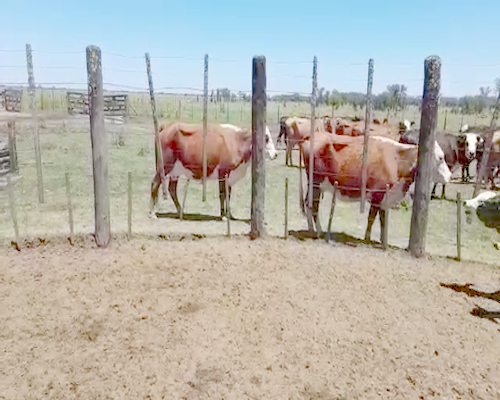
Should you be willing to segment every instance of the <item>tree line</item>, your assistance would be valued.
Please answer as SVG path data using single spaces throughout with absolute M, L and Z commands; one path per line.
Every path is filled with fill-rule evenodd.
M 496 106 L 497 102 L 497 98 L 500 94 L 500 78 L 496 79 L 494 87 L 480 87 L 478 94 L 473 96 L 453 97 L 442 97 L 440 100 L 440 106 L 451 108 L 451 112 L 471 115 L 484 113 L 488 111 L 492 111 Z M 399 84 L 393 84 L 387 86 L 386 90 L 382 93 L 372 97 L 373 105 L 374 109 L 384 111 L 388 113 L 392 112 L 396 114 L 409 106 L 414 106 L 421 107 L 422 97 L 407 96 L 407 86 Z M 364 107 L 366 99 L 366 94 L 357 92 L 340 92 L 336 90 L 329 91 L 322 87 L 318 90 L 317 101 L 317 105 L 325 105 L 333 107 L 337 109 L 344 106 L 351 106 L 356 110 Z M 239 100 L 247 101 L 251 101 L 251 94 L 243 92 L 235 93 L 226 88 L 211 91 L 210 102 L 227 102 Z M 268 100 L 282 103 L 286 106 L 286 102 L 310 102 L 310 96 L 303 95 L 298 93 L 291 94 L 283 94 L 272 96 L 268 96 Z

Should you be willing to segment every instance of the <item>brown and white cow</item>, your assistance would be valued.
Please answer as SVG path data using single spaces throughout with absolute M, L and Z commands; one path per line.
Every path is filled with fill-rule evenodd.
M 381 226 L 385 225 L 385 209 L 401 200 L 413 182 L 418 160 L 418 146 L 399 143 L 386 137 L 371 136 L 368 158 L 367 175 L 367 199 L 371 204 L 365 236 L 365 240 L 370 240 L 372 226 L 379 211 Z M 314 221 L 319 233 L 321 229 L 318 218 L 318 214 L 321 186 L 325 189 L 332 190 L 334 183 L 338 181 L 338 192 L 341 200 L 359 201 L 361 196 L 361 178 L 364 138 L 319 133 L 315 137 L 314 144 L 313 205 L 312 209 Z M 451 174 L 445 163 L 443 154 L 435 151 L 435 163 L 434 167 L 443 180 L 447 182 L 451 179 Z M 306 140 L 300 143 L 305 160 L 306 170 L 309 170 L 310 141 Z M 389 191 L 386 195 L 386 186 L 389 185 Z M 309 225 L 310 230 L 315 229 Z
M 298 144 L 294 137 L 292 130 L 292 125 L 295 121 L 301 131 L 310 133 L 311 127 L 311 119 L 306 117 L 285 117 L 280 118 L 280 132 L 277 139 L 277 144 L 279 144 L 283 138 L 286 148 L 286 166 L 293 166 L 292 151 Z M 324 131 L 325 121 L 324 123 L 325 117 L 321 118 L 315 119 L 315 131 Z
M 228 199 L 230 198 L 231 188 L 237 181 L 244 177 L 251 158 L 252 150 L 252 129 L 244 129 L 228 124 L 209 124 L 207 128 L 206 146 L 207 162 L 207 180 L 219 179 L 219 185 L 221 214 L 222 218 L 226 215 L 225 204 L 226 193 L 225 188 L 225 180 L 228 179 Z M 179 177 L 183 175 L 190 179 L 201 180 L 203 176 L 203 127 L 200 125 L 175 122 L 160 128 L 160 139 L 165 175 L 169 177 L 169 190 L 170 194 L 179 214 L 181 210 L 177 195 L 177 185 Z M 157 200 L 160 183 L 159 171 L 157 171 L 153 180 L 151 190 L 151 215 L 155 217 L 154 210 Z M 277 154 L 267 125 L 265 131 L 265 149 L 270 159 L 275 159 Z

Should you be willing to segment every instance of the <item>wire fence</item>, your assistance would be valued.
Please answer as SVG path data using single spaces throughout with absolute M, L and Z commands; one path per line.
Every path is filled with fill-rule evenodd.
M 40 127 L 44 180 L 47 193 L 53 193 L 49 204 L 37 205 L 32 193 L 36 185 L 34 150 L 31 140 L 23 134 L 32 130 L 29 122 L 18 122 L 18 154 L 20 170 L 19 179 L 14 185 L 18 209 L 23 211 L 33 222 L 25 224 L 25 234 L 32 236 L 29 228 L 50 226 L 50 218 L 37 211 L 41 207 L 50 215 L 65 209 L 65 172 L 69 172 L 74 183 L 72 195 L 87 200 L 73 203 L 76 209 L 85 209 L 85 219 L 91 227 L 92 205 L 92 159 L 87 123 L 83 126 L 75 125 L 69 116 L 52 126 L 49 119 L 43 112 L 40 116 Z M 123 208 L 128 195 L 126 188 L 127 171 L 132 172 L 132 182 L 141 188 L 132 194 L 135 204 L 134 215 L 141 215 L 141 223 L 145 225 L 151 182 L 154 175 L 154 147 L 152 121 L 148 118 L 144 124 L 108 125 L 112 164 L 112 197 Z M 203 57 L 152 55 L 155 90 L 160 119 L 200 122 L 203 117 Z M 72 52 L 42 51 L 33 48 L 37 104 L 40 111 L 67 112 L 66 90 L 76 90 L 86 92 L 88 84 L 86 78 L 85 51 Z M 209 86 L 209 121 L 224 122 L 249 126 L 251 122 L 250 88 L 236 83 L 242 75 L 251 76 L 251 62 L 244 60 L 216 58 L 209 58 L 210 71 Z M 151 116 L 151 110 L 144 55 L 128 55 L 103 51 L 103 87 L 111 93 L 125 91 L 129 97 L 130 110 L 128 117 Z M 312 60 L 268 60 L 268 94 L 310 96 Z M 366 73 L 367 63 L 323 63 L 319 60 L 319 80 L 325 82 L 324 87 L 335 87 L 335 83 L 352 84 L 363 93 L 367 82 Z M 7 50 L 0 53 L 17 55 L 11 60 L 2 56 L 4 64 L 0 66 L 0 86 L 17 87 L 23 90 L 22 111 L 29 112 L 27 79 L 21 79 L 26 73 L 26 64 L 21 62 L 26 50 Z M 291 191 L 299 192 L 297 173 L 292 169 L 278 174 L 281 181 L 271 179 L 270 196 L 275 203 L 269 207 L 281 216 L 267 215 L 269 219 L 277 220 L 272 229 L 278 236 L 282 223 L 283 197 L 281 193 L 285 176 L 289 178 Z M 281 115 L 309 115 L 311 103 L 282 100 L 268 103 L 268 122 L 277 126 Z M 394 69 L 418 71 L 419 77 L 384 79 L 374 79 L 379 86 L 391 83 L 423 83 L 422 72 L 423 63 L 396 63 L 376 61 L 376 67 Z M 207 203 L 199 203 L 199 186 L 191 185 L 189 197 L 198 200 L 186 203 L 189 209 L 199 209 L 213 215 L 218 215 L 218 185 L 214 187 Z M 475 125 L 485 119 L 479 116 L 452 117 L 441 112 L 439 124 L 454 125 L 457 129 L 465 123 Z M 354 110 L 348 107 L 333 110 L 328 106 L 319 107 L 318 115 L 353 113 L 357 116 L 364 116 L 363 106 Z M 250 194 L 247 187 L 236 197 L 234 210 L 248 210 Z M 47 65 L 50 56 L 64 57 L 71 56 L 72 61 L 78 60 L 78 65 L 63 62 L 59 65 Z M 500 64 L 446 64 L 446 68 L 464 67 L 490 69 L 500 65 Z M 298 229 L 304 228 L 305 221 L 298 207 L 290 216 L 302 222 L 296 224 Z M 359 70 L 359 78 L 341 76 L 342 68 Z M 493 79 L 468 82 L 469 86 L 492 85 Z M 462 85 L 463 81 L 443 79 L 443 87 Z M 416 120 L 419 114 L 418 106 L 404 111 Z M 116 209 L 114 221 L 120 216 L 122 226 L 125 211 Z M 49 56 L 40 66 L 37 62 L 37 54 Z M 3 221 L 4 233 L 9 231 L 7 213 Z M 339 189 L 360 190 L 350 186 L 340 185 Z M 384 187 L 374 190 L 367 188 L 368 193 L 384 191 Z M 331 175 L 332 180 L 340 180 L 345 176 Z M 176 213 L 176 209 L 169 203 L 169 212 Z M 303 170 L 304 192 L 307 178 Z M 183 66 L 180 70 L 172 65 L 177 63 Z M 405 116 L 404 112 L 399 112 L 399 120 Z M 272 193 L 278 187 L 281 194 Z M 81 231 L 87 230 L 82 224 Z M 447 210 L 450 215 L 456 212 Z M 183 165 L 188 168 L 197 166 Z

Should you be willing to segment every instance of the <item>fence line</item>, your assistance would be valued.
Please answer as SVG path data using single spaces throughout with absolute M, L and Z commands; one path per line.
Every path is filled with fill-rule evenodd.
M 264 67 L 263 74 L 260 79 L 264 78 L 260 81 L 254 76 L 253 88 L 252 89 L 253 111 L 253 115 L 254 123 L 253 132 L 254 150 L 253 155 L 258 154 L 258 158 L 253 160 L 257 164 L 262 161 L 262 154 L 259 154 L 260 150 L 257 150 L 261 144 L 259 138 L 258 140 L 259 135 L 262 135 L 263 129 L 263 118 L 265 119 L 266 112 L 265 107 L 267 100 L 267 92 L 279 92 L 265 89 L 266 84 L 265 71 L 265 58 L 260 59 L 256 58 L 254 61 L 254 72 L 259 69 L 261 74 Z M 95 89 L 102 94 L 103 88 L 105 86 L 112 86 L 126 88 L 133 88 L 146 91 L 147 89 L 142 87 L 122 85 L 114 83 L 110 83 L 102 82 L 102 75 L 98 77 L 102 70 L 99 59 L 98 65 L 99 63 L 98 71 L 94 69 L 94 73 L 97 73 L 97 76 L 91 77 L 91 70 L 89 65 L 88 69 L 89 77 L 89 82 L 93 89 L 89 89 L 89 97 L 93 98 L 89 105 L 92 107 L 99 107 L 99 101 L 94 97 L 96 96 Z M 205 59 L 205 71 L 204 88 L 202 89 L 191 87 L 190 90 L 203 91 L 204 95 L 204 113 L 203 122 L 205 127 L 204 130 L 204 140 L 205 143 L 206 132 L 206 126 L 208 118 L 208 104 L 208 60 L 212 60 L 207 56 L 203 59 Z M 316 57 L 313 62 L 313 88 L 312 93 L 298 93 L 310 96 L 311 102 L 311 115 L 313 119 L 315 118 L 316 98 L 317 83 L 316 82 L 316 76 L 315 72 L 317 67 L 317 62 Z M 100 118 L 98 108 L 89 114 L 91 114 L 91 121 L 90 126 L 96 131 L 101 129 L 101 123 L 93 121 L 92 115 L 97 118 L 98 117 Z M 313 168 L 310 168 L 309 171 L 310 176 L 309 187 L 310 189 L 309 194 L 309 198 L 312 199 L 313 192 L 319 185 L 315 184 L 312 178 Z M 203 176 L 203 183 L 204 187 L 203 200 L 205 200 L 206 171 L 206 159 L 205 144 L 204 142 L 203 148 L 204 148 L 203 167 L 204 171 Z M 342 186 L 338 186 L 338 184 L 335 185 L 335 190 L 337 189 L 360 190 L 363 199 L 365 190 L 365 185 L 362 184 L 360 189 Z M 34 77 L 30 75 L 29 84 L 30 93 L 34 93 L 36 89 L 34 86 Z M 385 189 L 371 190 L 366 189 L 366 193 L 373 192 L 383 192 L 388 190 L 387 186 Z M 229 102 L 227 102 L 226 114 L 226 118 L 229 122 Z M 327 177 L 339 177 L 342 175 L 334 174 L 322 174 Z M 96 196 L 96 234 L 97 232 L 97 216 L 98 200 Z M 165 90 L 180 89 L 180 88 L 170 87 L 166 87 L 156 90 Z M 87 51 L 88 60 L 90 56 L 88 52 L 98 49 L 89 47 Z M 263 85 L 264 89 L 260 88 L 256 88 L 256 82 L 259 81 L 261 85 Z M 432 123 L 425 120 L 424 116 L 424 112 L 422 112 L 423 116 L 423 125 Z M 370 79 L 369 77 L 368 80 L 364 79 L 358 79 L 354 81 L 366 81 L 369 85 Z M 169 59 L 177 58 L 182 59 L 189 59 L 184 57 L 178 57 L 168 56 Z M 95 135 L 93 132 L 92 137 L 92 145 L 94 151 L 94 143 Z M 256 60 L 264 64 L 259 67 L 256 67 Z M 314 156 L 310 158 L 310 165 L 314 165 Z M 252 177 L 259 175 L 259 171 L 253 171 Z M 140 72 L 135 70 L 122 70 L 122 72 Z M 215 61 L 228 62 L 234 62 L 229 60 L 222 60 L 214 59 Z M 314 141 L 314 130 L 312 128 L 311 141 Z M 30 61 L 27 56 L 28 71 L 30 71 Z M 182 110 L 182 104 L 180 101 L 178 104 L 178 110 Z M 94 154 L 94 172 L 96 167 L 96 157 Z M 94 179 L 99 175 L 98 171 L 93 173 Z M 215 118 L 217 119 L 218 108 L 215 108 Z M 253 224 L 252 227 L 252 234 L 260 230 L 256 228 L 254 232 Z M 366 108 L 367 114 L 368 116 L 370 108 L 369 104 Z M 153 94 L 152 84 L 150 84 L 150 94 Z M 260 97 L 257 102 L 255 98 L 257 92 Z M 279 91 L 281 93 L 287 93 L 294 94 L 298 92 L 285 92 Z M 257 237 L 264 234 L 262 233 L 258 233 L 253 236 Z M 47 69 L 58 69 L 59 67 L 50 67 Z M 106 240 L 102 239 L 101 243 L 107 244 Z M 109 71 L 119 71 L 119 70 L 110 68 Z M 421 162 L 418 164 L 428 164 L 428 162 Z M 38 125 L 35 119 L 35 130 Z M 120 57 L 126 57 L 122 55 L 113 54 Z M 303 63 L 311 64 L 311 60 Z M 309 203 L 312 209 L 312 201 L 311 199 Z M 250 91 L 239 91 L 243 93 L 247 93 Z M 415 81 L 422 81 L 422 79 L 415 79 Z M 178 116 L 180 116 L 182 112 L 178 111 Z M 129 182 L 131 182 L 131 177 L 129 174 Z M 38 192 L 43 194 L 43 189 Z M 95 81 L 93 80 L 97 78 L 97 86 Z M 431 130 L 431 137 L 433 128 L 428 128 Z M 43 180 L 39 178 L 39 182 L 43 182 Z M 252 204 L 252 214 L 254 210 L 254 208 Z M 261 209 L 263 209 L 263 200 L 262 202 Z M 150 57 L 156 59 L 161 57 Z M 73 69 L 73 67 L 70 67 L 66 69 Z M 367 98 L 369 102 L 369 92 Z M 262 112 L 262 104 L 264 104 L 263 110 Z M 256 112 L 255 108 L 260 109 Z M 424 95 L 424 104 L 426 99 Z M 108 214 L 108 223 L 109 221 L 109 212 Z M 60 69 L 66 68 L 61 66 Z M 181 88 L 186 89 L 188 87 L 183 87 Z M 109 193 L 108 194 L 108 203 L 109 201 Z M 424 111 L 425 104 L 422 109 Z M 37 109 L 33 106 L 33 110 Z M 102 145 L 106 141 L 102 141 Z M 100 146 L 96 145 L 96 149 Z M 265 232 L 262 228 L 261 232 Z M 103 196 L 100 196 L 102 201 Z M 196 60 L 202 60 L 197 58 L 196 58 Z M 260 211 L 256 212 L 257 215 Z M 33 69 L 31 64 L 31 70 Z M 426 79 L 426 85 L 428 82 Z M 377 82 L 383 82 L 382 80 Z M 35 152 L 36 150 L 36 144 L 35 146 Z M 421 147 L 425 147 L 422 144 Z M 161 162 L 160 165 L 164 165 Z M 422 168 L 426 168 L 424 165 Z M 257 181 L 260 178 L 256 178 Z M 257 199 L 260 196 L 256 196 Z M 53 83 L 47 83 L 50 84 L 55 84 Z M 435 115 L 433 118 L 436 119 Z M 103 169 L 106 170 L 105 166 Z M 101 87 L 96 87 L 101 85 Z M 257 103 L 260 101 L 262 103 Z M 411 79 L 406 80 L 410 81 Z M 152 80 L 149 81 L 152 83 Z M 263 214 L 263 211 L 260 212 Z M 435 108 L 437 109 L 437 105 Z M 104 126 L 103 122 L 102 126 Z M 424 179 L 422 182 L 426 180 Z M 154 96 L 153 101 L 154 103 Z M 413 218 L 412 223 L 413 225 Z M 228 229 L 229 231 L 229 224 Z M 31 48 L 30 51 L 31 54 Z M 100 55 L 100 49 L 99 52 Z M 40 163 L 41 166 L 41 160 Z M 413 226 L 412 229 L 413 232 Z M 108 234 L 109 237 L 109 231 Z

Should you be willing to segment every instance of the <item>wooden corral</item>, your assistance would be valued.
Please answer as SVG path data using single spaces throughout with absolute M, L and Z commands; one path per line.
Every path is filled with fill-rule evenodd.
M 7 89 L 1 92 L 2 105 L 6 111 L 15 112 L 21 112 L 21 107 L 23 92 L 22 90 L 11 90 Z
M 126 117 L 128 114 L 128 95 L 124 94 L 114 94 L 112 95 L 104 95 L 104 114 L 108 116 L 122 116 Z M 67 110 L 69 114 L 82 114 L 89 115 L 88 95 L 86 93 L 76 92 L 67 92 Z

